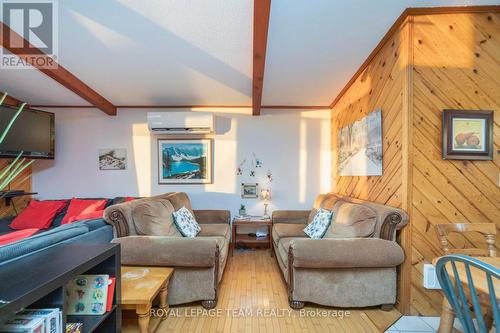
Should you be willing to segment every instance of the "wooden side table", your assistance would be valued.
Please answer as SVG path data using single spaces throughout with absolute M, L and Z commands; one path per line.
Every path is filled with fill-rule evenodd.
M 168 309 L 167 296 L 168 284 L 174 270 L 173 268 L 159 267 L 148 267 L 122 266 L 121 271 L 122 282 L 121 286 L 121 298 L 122 308 L 126 310 L 131 309 L 135 310 L 138 316 L 138 324 L 141 333 L 149 333 L 149 329 L 150 313 L 154 299 L 159 295 L 159 308 L 165 311 Z M 162 321 L 166 318 L 162 316 Z
M 232 244 L 231 255 L 233 255 L 235 246 L 236 247 L 238 243 L 240 244 L 258 244 L 260 243 L 269 244 L 271 256 L 273 256 L 272 229 L 272 219 L 259 219 L 255 217 L 251 219 L 234 219 L 232 225 Z M 267 237 L 260 237 L 252 236 L 244 234 L 237 234 L 237 226 L 250 226 L 254 227 L 267 226 L 268 230 L 268 234 Z

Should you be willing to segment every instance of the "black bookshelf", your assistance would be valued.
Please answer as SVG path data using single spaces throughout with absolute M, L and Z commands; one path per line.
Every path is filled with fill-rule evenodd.
M 83 323 L 83 332 L 87 333 L 94 332 L 103 332 L 108 333 L 121 331 L 121 309 L 119 305 L 121 285 L 120 272 L 120 249 L 118 244 L 61 244 L 33 254 L 0 267 L 0 322 L 3 322 L 20 310 L 28 307 L 39 308 L 60 308 L 63 312 L 63 328 L 66 323 L 78 322 Z M 112 310 L 102 315 L 66 315 L 64 310 L 65 285 L 74 277 L 82 274 L 107 274 L 116 277 L 116 284 Z

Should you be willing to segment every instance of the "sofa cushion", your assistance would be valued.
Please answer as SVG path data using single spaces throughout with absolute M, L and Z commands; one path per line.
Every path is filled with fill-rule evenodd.
M 177 192 L 170 194 L 165 198 L 170 201 L 175 211 L 179 210 L 183 207 L 187 208 L 191 213 L 194 217 L 194 214 L 190 200 L 186 193 L 182 192 Z
M 281 223 L 273 225 L 272 231 L 273 242 L 277 245 L 281 238 L 292 237 L 308 237 L 304 232 L 304 224 Z
M 200 224 L 201 230 L 198 235 L 198 237 L 224 237 L 224 238 L 229 240 L 230 238 L 230 228 L 228 224 Z
M 70 219 L 76 216 L 85 214 L 90 213 L 95 211 L 104 210 L 108 202 L 108 199 L 82 199 L 72 198 L 68 207 L 66 214 L 61 222 L 61 226 L 65 224 L 70 223 Z
M 334 215 L 333 220 L 324 237 L 327 238 L 352 238 L 369 237 L 373 235 L 376 226 L 377 218 L 375 211 L 366 205 L 353 203 L 344 201 L 338 201 L 333 208 L 333 213 Z
M 322 239 L 325 234 L 331 223 L 332 216 L 332 212 L 328 210 L 323 209 L 319 209 L 316 214 L 312 222 L 304 229 L 304 233 L 308 235 L 310 238 L 317 239 Z
M 157 200 L 143 200 L 134 207 L 132 211 L 132 217 L 137 233 L 141 235 L 160 236 L 173 236 L 182 237 L 181 233 L 177 229 L 173 220 L 173 215 L 174 209 L 170 201 L 163 199 L 159 199 Z
M 173 213 L 174 221 L 177 228 L 184 237 L 188 237 L 192 238 L 197 236 L 197 234 L 201 231 L 201 227 L 196 221 L 193 215 L 186 207 L 182 207 L 182 208 Z
M 56 215 L 63 210 L 67 202 L 66 200 L 50 201 L 43 201 L 31 200 L 27 207 L 15 218 L 9 226 L 13 229 L 19 230 L 36 228 L 37 229 L 45 229 L 50 227 Z

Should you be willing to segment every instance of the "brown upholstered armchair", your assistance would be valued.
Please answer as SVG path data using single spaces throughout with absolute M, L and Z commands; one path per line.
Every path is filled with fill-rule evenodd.
M 381 305 L 384 310 L 390 310 L 396 301 L 396 267 L 404 261 L 404 252 L 396 241 L 396 231 L 401 229 L 408 221 L 407 213 L 399 209 L 375 203 L 329 193 L 317 197 L 312 211 L 273 211 L 273 245 L 278 263 L 283 273 L 288 289 L 290 306 L 295 309 L 301 309 L 306 301 L 328 306 L 343 307 L 363 307 Z M 302 231 L 313 219 L 318 208 L 332 210 L 333 214 L 331 225 L 322 239 L 311 239 Z
M 216 306 L 218 285 L 221 280 L 227 259 L 230 240 L 230 212 L 225 210 L 192 210 L 191 204 L 186 193 L 179 192 L 166 194 L 154 197 L 140 199 L 111 206 L 105 210 L 105 220 L 113 226 L 115 237 L 112 242 L 121 244 L 121 261 L 123 265 L 174 267 L 174 273 L 169 283 L 168 302 L 171 305 L 200 301 L 205 308 L 209 309 Z M 181 235 L 172 223 L 172 212 L 184 207 L 192 211 L 202 229 L 196 238 L 186 238 Z

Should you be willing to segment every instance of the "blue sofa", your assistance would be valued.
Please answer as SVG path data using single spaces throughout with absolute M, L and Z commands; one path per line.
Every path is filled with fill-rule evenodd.
M 63 225 L 59 226 L 7 245 L 0 247 L 0 267 L 12 261 L 51 247 L 61 243 L 109 243 L 113 237 L 113 233 L 112 226 L 107 224 L 102 218 L 100 219 L 86 220 Z

